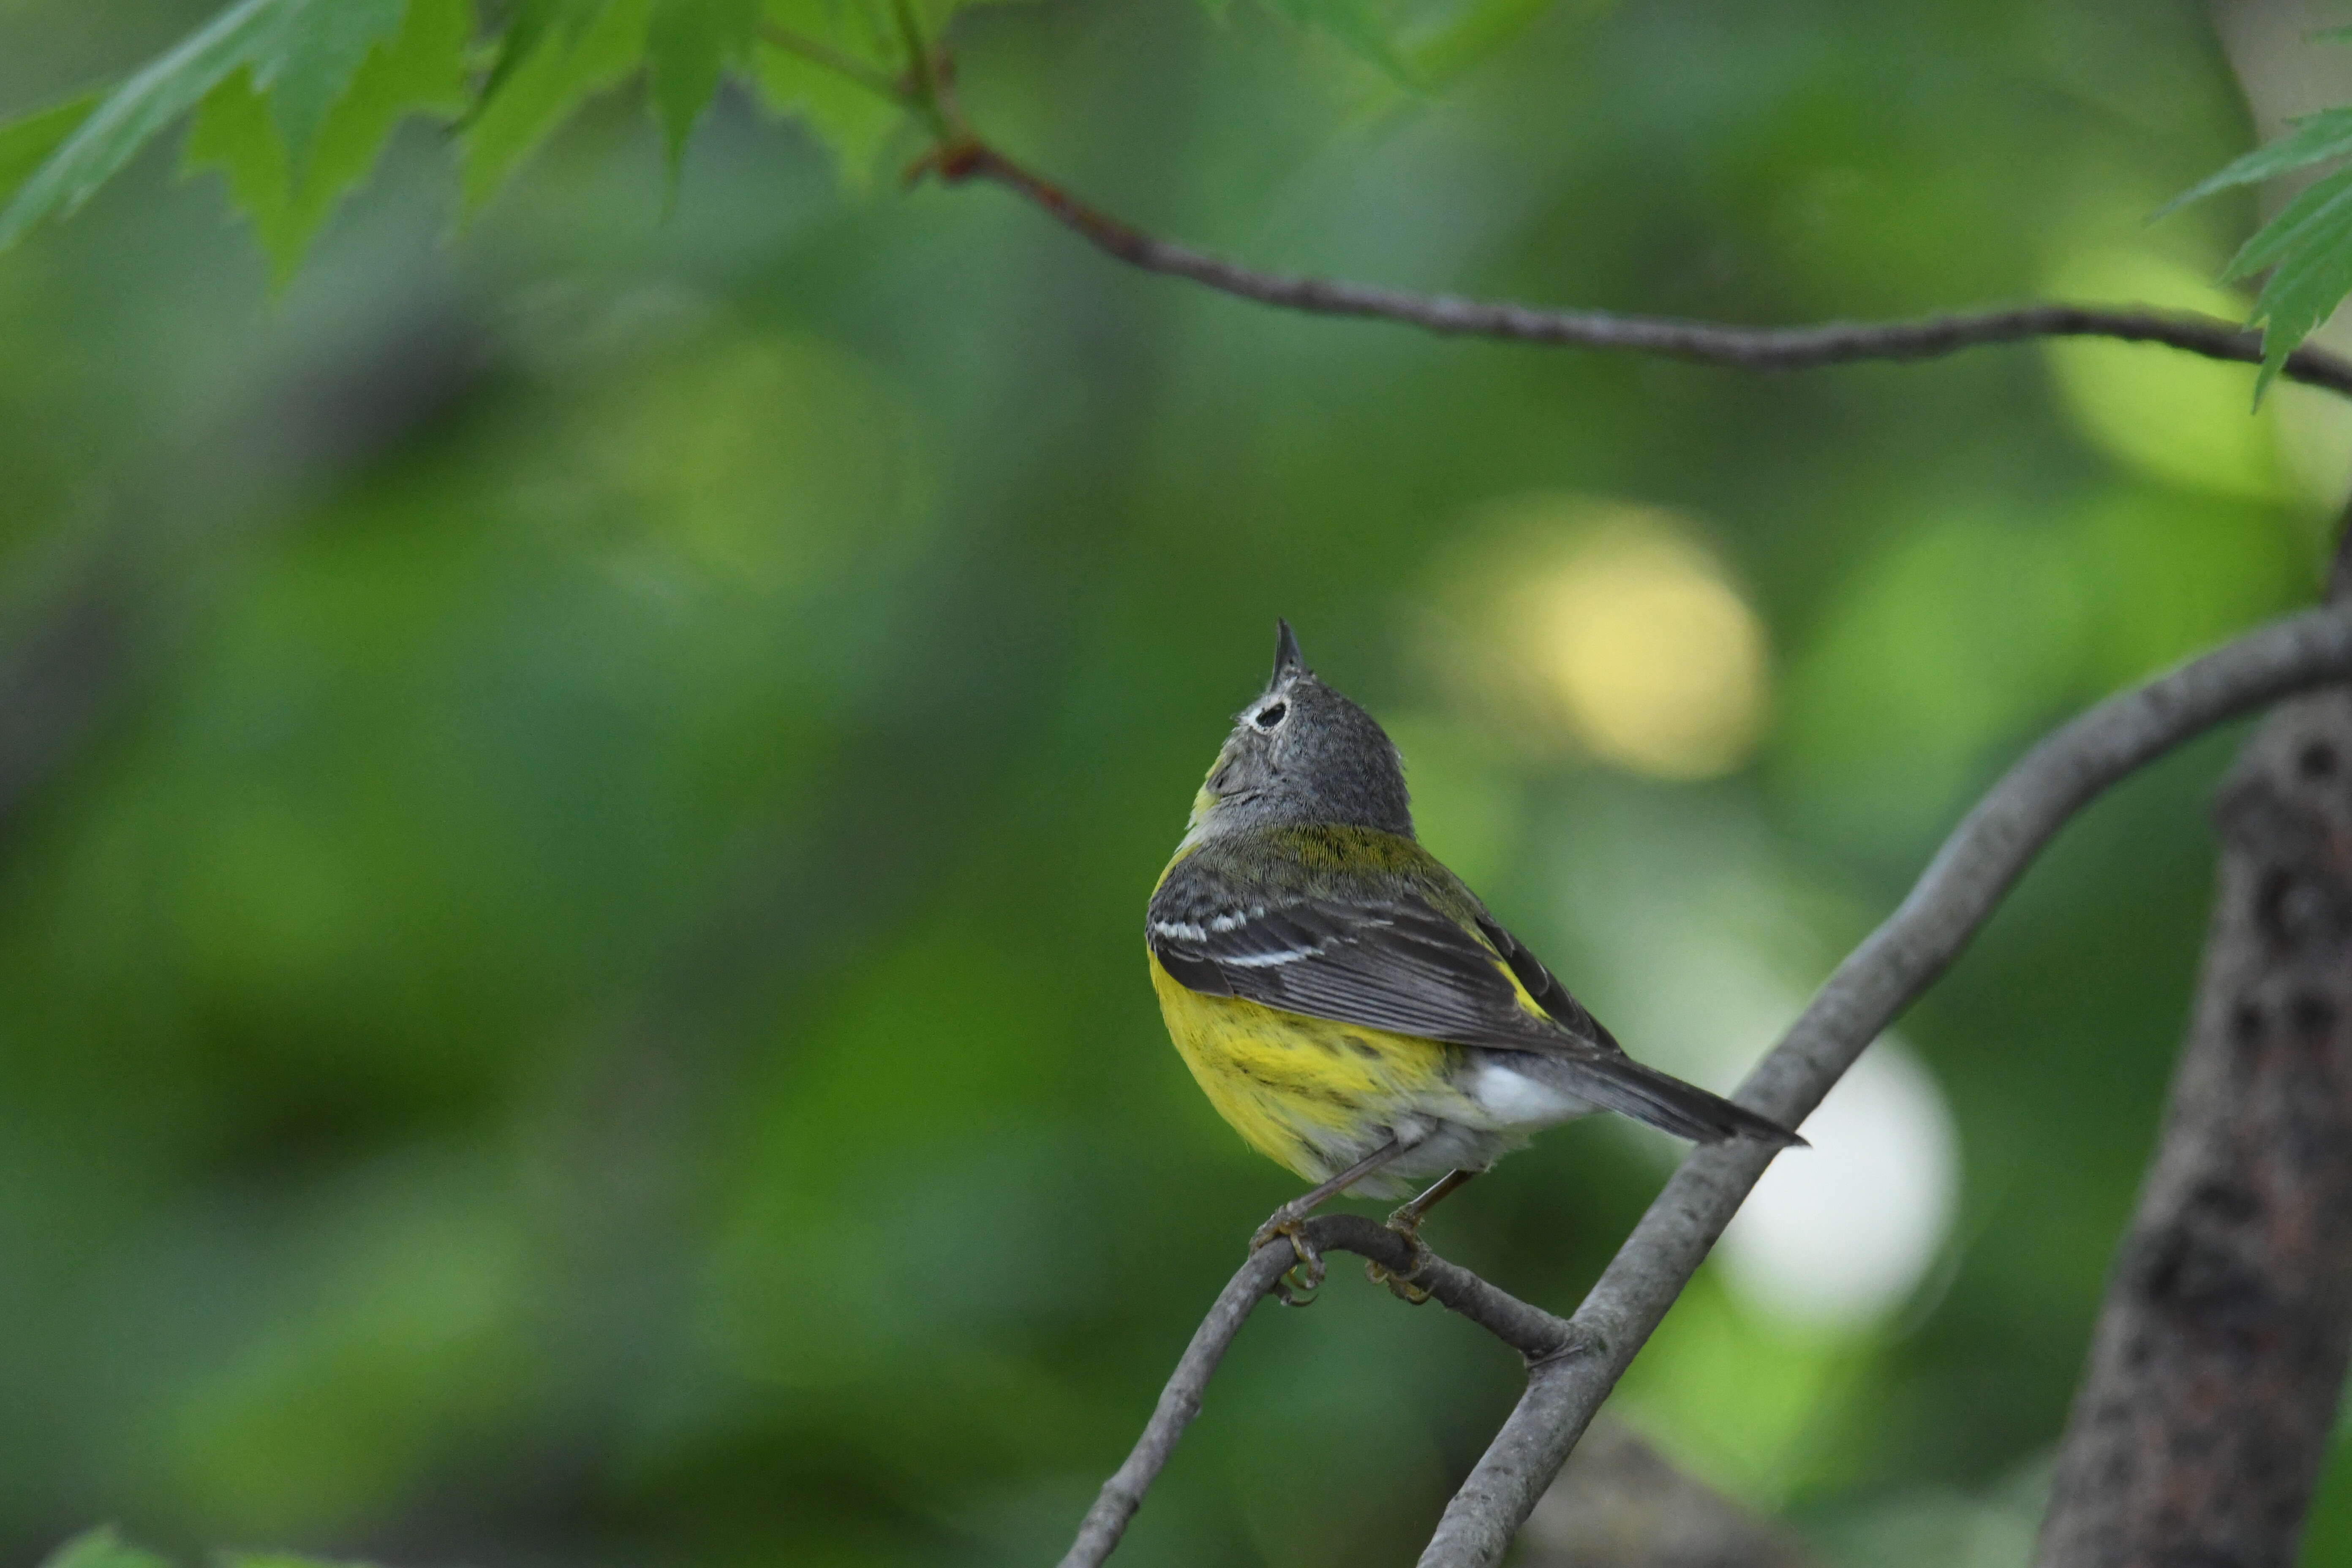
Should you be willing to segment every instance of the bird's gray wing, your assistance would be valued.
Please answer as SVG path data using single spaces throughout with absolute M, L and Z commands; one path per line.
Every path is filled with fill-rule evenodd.
M 1517 938 L 1481 908 L 1475 918 L 1478 929 L 1542 1011 L 1573 1035 L 1612 1051 L 1622 1051 L 1613 1036 Z
M 1444 913 L 1428 899 L 1410 891 L 1343 901 L 1328 897 L 1244 893 L 1211 867 L 1179 866 L 1150 902 L 1147 940 L 1162 967 L 1183 986 L 1202 994 L 1235 996 L 1305 1016 L 1454 1043 L 1533 1051 L 1616 1052 L 1615 1041 L 1544 967 L 1499 925 L 1500 941 Z M 1520 1001 L 1522 985 L 1544 1013 L 1531 1011 Z

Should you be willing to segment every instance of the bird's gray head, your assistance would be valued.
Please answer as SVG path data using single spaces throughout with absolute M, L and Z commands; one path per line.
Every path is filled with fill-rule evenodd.
M 1315 824 L 1359 826 L 1411 837 L 1412 828 L 1401 757 L 1386 733 L 1364 710 L 1318 679 L 1303 658 L 1287 621 L 1280 622 L 1274 673 L 1263 693 L 1243 710 L 1193 805 L 1189 842 L 1252 826 Z

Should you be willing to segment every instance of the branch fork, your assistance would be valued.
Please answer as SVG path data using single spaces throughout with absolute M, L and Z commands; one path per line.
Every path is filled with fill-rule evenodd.
M 1832 974 L 1735 1099 L 1792 1127 L 1812 1110 L 1866 1047 L 1954 961 L 2060 826 L 2108 786 L 2210 728 L 2291 694 L 2352 679 L 2352 605 L 2331 605 L 2277 621 L 2094 707 L 2034 746 L 1977 805 L 1949 837 L 1900 906 Z M 1493 1568 L 1636 1352 L 1690 1279 L 1777 1150 L 1739 1140 L 1691 1152 L 1571 1317 L 1564 1318 L 1520 1300 L 1364 1215 L 1328 1215 L 1307 1222 L 1316 1249 L 1350 1251 L 1413 1285 L 1521 1352 L 1529 1378 L 1518 1404 L 1444 1513 L 1420 1568 Z M 1088 1512 L 1061 1568 L 1094 1568 L 1107 1559 L 1200 1407 L 1208 1382 L 1255 1303 L 1271 1291 L 1295 1256 L 1285 1237 L 1257 1249 L 1226 1286 L 1184 1352 L 1139 1440 Z
M 1208 1383 L 1258 1301 L 1278 1290 L 1296 1257 L 1286 1234 L 1258 1247 L 1226 1285 L 1187 1347 L 1128 1458 L 1103 1486 L 1060 1568 L 1095 1568 L 1108 1557 L 1185 1430 L 1200 1413 Z M 1512 1296 L 1467 1269 L 1443 1259 L 1421 1243 L 1363 1215 L 1341 1213 L 1320 1215 L 1305 1222 L 1306 1239 L 1313 1250 L 1353 1252 L 1393 1279 L 1403 1279 L 1518 1352 L 1529 1369 L 1556 1366 L 1601 1346 L 1579 1325 Z

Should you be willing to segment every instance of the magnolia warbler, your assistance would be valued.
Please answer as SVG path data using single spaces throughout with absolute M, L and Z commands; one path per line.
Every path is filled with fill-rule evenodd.
M 1441 1179 L 1390 1217 L 1411 1238 L 1428 1207 L 1543 1129 L 1604 1109 L 1700 1142 L 1743 1136 L 1781 1146 L 1803 1142 L 1780 1124 L 1630 1058 L 1614 1037 L 1414 835 L 1401 755 L 1368 712 L 1314 676 L 1283 621 L 1271 682 L 1241 713 L 1193 804 L 1187 830 L 1148 904 L 1147 934 L 1151 976 L 1174 1044 L 1213 1106 L 1250 1145 L 1316 1185 L 1275 1213 L 1251 1247 L 1286 1234 L 1313 1283 L 1322 1273 L 1302 1227 L 1310 1211 L 1339 1191 L 1398 1196 L 1434 1176 Z

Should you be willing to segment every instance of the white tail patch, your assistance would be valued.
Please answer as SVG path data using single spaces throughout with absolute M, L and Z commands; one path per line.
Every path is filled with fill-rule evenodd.
M 1500 1128 L 1537 1128 L 1549 1127 L 1591 1113 L 1596 1108 L 1592 1103 L 1491 1058 L 1477 1066 L 1467 1085 L 1471 1100 Z

